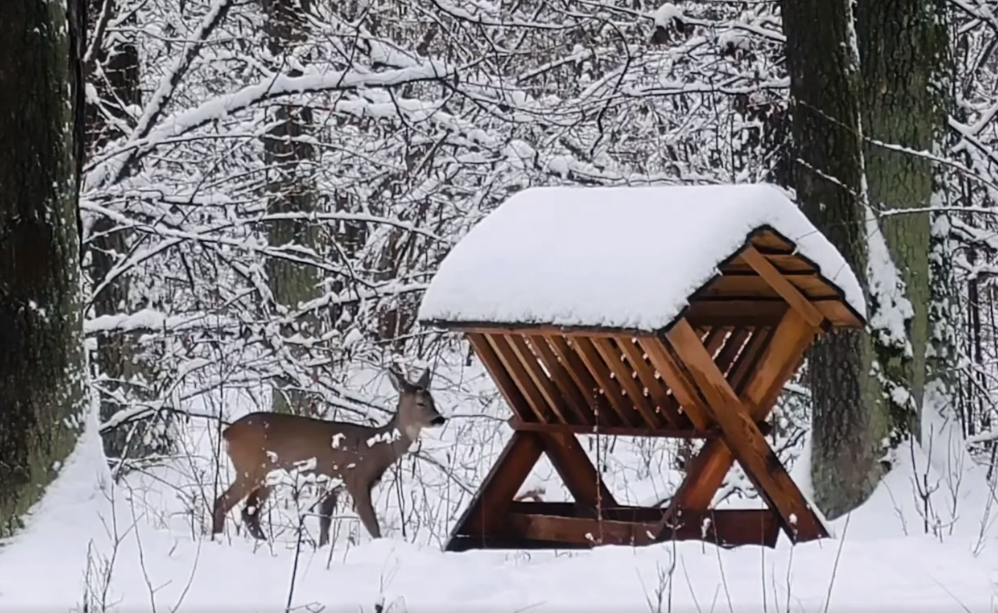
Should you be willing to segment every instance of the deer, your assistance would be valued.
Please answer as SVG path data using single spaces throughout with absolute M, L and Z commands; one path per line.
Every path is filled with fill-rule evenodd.
M 437 409 L 429 388 L 432 376 L 429 368 L 413 383 L 393 367 L 388 369 L 388 376 L 399 396 L 394 415 L 382 426 L 371 426 L 272 412 L 253 412 L 235 421 L 222 432 L 226 452 L 236 472 L 233 484 L 214 501 L 212 537 L 222 531 L 226 515 L 238 502 L 247 499 L 241 515 L 249 533 L 258 540 L 267 540 L 260 526 L 260 511 L 271 490 L 266 477 L 273 471 L 298 469 L 301 474 L 321 475 L 341 482 L 326 493 L 319 507 L 320 524 L 319 547 L 326 546 L 334 509 L 344 486 L 360 519 L 372 539 L 381 538 L 380 527 L 372 505 L 371 492 L 388 468 L 407 453 L 424 428 L 442 426 L 447 420 Z

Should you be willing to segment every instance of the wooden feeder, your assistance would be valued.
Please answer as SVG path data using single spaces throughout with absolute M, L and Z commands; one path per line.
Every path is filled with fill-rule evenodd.
M 512 436 L 453 531 L 446 548 L 453 551 L 475 548 L 581 548 L 604 544 L 642 545 L 669 540 L 701 539 L 725 546 L 775 543 L 781 528 L 794 543 L 825 537 L 827 531 L 766 440 L 767 418 L 816 335 L 835 327 L 862 327 L 865 306 L 857 279 L 837 251 L 778 189 L 767 185 L 616 188 L 539 188 L 520 191 L 469 232 L 444 260 L 420 307 L 421 322 L 464 332 L 511 409 Z M 702 448 L 686 465 L 687 474 L 666 508 L 643 508 L 618 504 L 576 437 L 579 433 L 706 440 Z M 513 500 L 543 452 L 574 497 L 574 502 L 521 502 Z M 767 505 L 761 510 L 711 510 L 711 501 L 734 462 L 739 463 Z

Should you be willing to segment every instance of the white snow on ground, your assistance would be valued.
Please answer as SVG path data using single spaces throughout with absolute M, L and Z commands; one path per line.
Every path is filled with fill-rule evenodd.
M 426 292 L 418 316 L 423 321 L 554 324 L 568 326 L 596 326 L 652 331 L 667 327 L 687 304 L 687 297 L 715 275 L 717 265 L 742 247 L 751 231 L 769 225 L 796 244 L 800 253 L 816 263 L 825 277 L 842 289 L 849 304 L 860 314 L 865 314 L 864 298 L 857 279 L 838 252 L 779 188 L 768 184 L 738 185 L 612 187 L 538 187 L 517 192 L 476 226 L 448 253 Z
M 776 550 L 753 547 L 725 550 L 693 541 L 642 548 L 608 547 L 586 552 L 440 552 L 440 544 L 471 496 L 464 489 L 478 484 L 508 437 L 508 428 L 496 419 L 469 419 L 470 413 L 503 414 L 487 381 L 478 368 L 437 370 L 438 405 L 454 417 L 443 430 L 424 436 L 421 452 L 433 461 L 405 459 L 400 489 L 391 475 L 374 491 L 385 538 L 374 542 L 358 526 L 353 512 L 341 507 L 334 528 L 334 549 L 316 550 L 311 541 L 318 521 L 308 516 L 296 568 L 296 510 L 288 493 L 275 496 L 263 525 L 273 531 L 273 542 L 260 544 L 235 529 L 238 509 L 231 514 L 224 539 L 208 541 L 206 503 L 229 481 L 231 468 L 224 466 L 216 489 L 211 459 L 216 425 L 185 430 L 185 448 L 176 460 L 111 485 L 94 424 L 21 532 L 0 548 L 0 610 L 82 609 L 135 610 L 283 610 L 288 605 L 326 611 L 373 611 L 378 603 L 387 611 L 551 611 L 608 609 L 626 611 L 790 611 L 998 610 L 998 547 L 993 496 L 978 468 L 965 468 L 947 485 L 920 450 L 888 476 L 865 506 L 831 525 L 837 538 L 793 547 L 782 537 Z M 679 480 L 660 453 L 642 457 L 641 447 L 620 443 L 607 457 L 611 489 L 630 503 L 661 497 Z M 523 490 L 542 485 L 547 500 L 565 499 L 549 464 L 535 470 Z M 228 417 L 254 409 L 251 393 L 233 391 L 224 398 Z M 389 387 L 380 373 L 358 374 L 358 385 L 389 398 Z M 927 507 L 917 493 L 916 482 L 935 490 Z M 445 387 L 460 379 L 464 390 L 482 388 L 482 396 Z

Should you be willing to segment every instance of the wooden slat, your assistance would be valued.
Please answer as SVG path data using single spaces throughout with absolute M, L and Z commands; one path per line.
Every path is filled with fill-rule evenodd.
M 741 328 L 733 331 L 721 351 L 715 354 L 708 345 L 707 351 L 712 355 L 720 370 L 726 373 L 742 348 L 746 342 L 753 333 L 752 329 L 746 328 Z
M 609 401 L 605 394 L 599 393 L 600 386 L 592 376 L 579 356 L 563 337 L 553 336 L 546 337 L 552 349 L 565 367 L 567 372 L 587 401 L 587 405 L 593 414 L 591 418 L 587 416 L 590 424 L 613 425 L 620 425 L 620 419 L 609 405 Z
M 747 274 L 726 274 L 715 279 L 706 286 L 695 293 L 696 297 L 741 299 L 746 298 L 751 299 L 760 297 L 771 298 L 780 297 L 779 293 L 761 276 L 755 273 Z M 789 274 L 780 274 L 785 278 L 796 288 L 809 299 L 840 299 L 839 291 L 827 284 L 817 273 Z
M 692 326 L 725 326 L 737 328 L 765 326 L 776 326 L 789 307 L 782 299 L 770 300 L 756 300 L 692 299 L 684 317 Z
M 576 501 L 590 506 L 605 505 L 615 506 L 618 504 L 587 455 L 574 434 L 562 431 L 540 434 L 544 444 L 544 449 L 549 460 Z
M 512 429 L 536 432 L 568 432 L 580 435 L 595 435 L 670 438 L 679 439 L 713 439 L 718 437 L 718 429 L 699 430 L 692 428 L 656 428 L 652 429 L 642 426 L 635 427 L 613 426 L 605 426 L 546 424 L 518 421 L 514 419 L 509 422 Z M 763 425 L 768 429 L 768 424 Z
M 522 336 L 518 335 L 509 335 L 506 339 L 515 354 L 538 390 L 541 394 L 550 410 L 560 423 L 572 423 L 572 419 L 565 419 L 569 414 L 564 398 L 548 376 L 543 370 L 532 350 L 527 345 Z
M 572 342 L 580 357 L 605 394 L 623 426 L 634 426 L 640 423 L 640 419 L 631 403 L 622 394 L 618 383 L 611 378 L 609 369 L 604 363 L 590 340 L 583 337 L 574 337 Z
M 762 545 L 774 548 L 779 537 L 780 523 L 778 515 L 770 509 L 722 509 L 724 510 L 687 511 L 675 518 L 671 518 L 659 540 L 702 540 L 723 547 L 732 547 L 746 545 Z
M 731 327 L 715 326 L 707 330 L 706 335 L 700 335 L 701 340 L 706 347 L 709 353 L 713 356 L 725 345 L 730 337 Z
M 543 423 L 549 422 L 551 416 L 543 395 L 534 383 L 504 336 L 496 335 L 487 335 L 486 338 L 518 389 L 526 400 L 537 420 Z M 521 419 L 527 419 L 525 415 L 521 415 Z
M 681 358 L 711 407 L 715 419 L 723 432 L 723 440 L 764 499 L 780 514 L 785 530 L 793 542 L 828 536 L 826 531 L 751 418 L 748 410 L 730 387 L 687 321 L 679 321 L 668 334 L 669 341 Z
M 659 417 L 655 412 L 648 399 L 644 394 L 642 388 L 634 378 L 634 372 L 623 359 L 622 352 L 607 338 L 595 338 L 591 340 L 594 346 L 614 375 L 626 394 L 627 398 L 643 419 L 648 428 L 657 428 L 660 424 Z
M 692 299 L 685 316 L 692 326 L 773 327 L 777 325 L 788 307 L 786 300 L 778 299 L 743 300 L 713 299 Z M 817 299 L 811 302 L 817 310 L 832 324 L 838 327 L 861 328 L 864 324 L 850 308 L 838 299 Z
M 537 462 L 543 450 L 543 444 L 539 435 L 528 432 L 514 432 L 506 446 L 484 480 L 471 502 L 457 522 L 448 540 L 452 541 L 458 536 L 472 536 L 497 532 L 501 526 L 507 508 Z
M 644 337 L 638 339 L 639 344 L 651 360 L 656 369 L 661 375 L 695 427 L 700 430 L 706 430 L 713 426 L 709 411 L 693 385 L 678 366 L 675 361 L 658 339 Z
M 754 245 L 762 252 L 769 254 L 779 253 L 782 254 L 788 254 L 793 252 L 797 249 L 793 243 L 770 230 L 764 230 L 759 232 L 754 233 L 750 242 Z
M 512 412 L 522 420 L 530 419 L 534 414 L 529 403 L 520 391 L 485 336 L 481 334 L 470 334 L 466 336 L 469 342 L 507 402 Z
M 570 410 L 575 416 L 574 423 L 582 425 L 593 423 L 589 408 L 591 401 L 580 390 L 567 371 L 564 364 L 560 361 L 551 348 L 546 337 L 539 335 L 533 335 L 526 338 L 528 343 L 550 374 L 553 381 L 560 391 Z
M 795 254 L 769 254 L 765 256 L 774 266 L 784 274 L 805 273 L 818 273 L 818 269 L 811 263 Z M 724 264 L 720 269 L 725 274 L 751 272 L 754 274 L 754 270 L 747 262 L 737 257 Z
M 747 246 L 739 256 L 749 263 L 756 271 L 791 307 L 799 312 L 812 326 L 820 327 L 825 319 L 822 313 L 785 277 L 753 246 Z
M 674 428 L 690 425 L 687 418 L 679 414 L 677 401 L 669 393 L 668 387 L 656 375 L 656 371 L 645 358 L 642 351 L 636 344 L 634 339 L 626 337 L 620 337 L 615 341 L 621 351 L 637 374 L 641 383 L 648 391 L 650 397 L 655 404 L 667 424 Z
M 757 328 L 728 370 L 726 377 L 734 390 L 741 395 L 747 382 L 755 371 L 759 360 L 772 338 L 774 332 L 774 328 Z

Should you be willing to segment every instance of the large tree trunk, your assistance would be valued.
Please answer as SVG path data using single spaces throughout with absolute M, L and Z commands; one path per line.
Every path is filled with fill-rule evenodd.
M 107 23 L 120 16 L 117 0 L 90 0 L 86 2 L 91 47 L 95 50 L 85 68 L 87 81 L 97 94 L 97 100 L 89 99 L 86 105 L 86 155 L 92 156 L 112 140 L 126 136 L 123 128 L 130 121 L 127 106 L 141 105 L 138 50 L 130 36 L 117 34 L 113 38 L 107 34 Z M 102 421 L 106 421 L 128 407 L 128 399 L 149 400 L 151 395 L 142 384 L 135 385 L 136 378 L 146 383 L 150 378 L 150 365 L 142 359 L 136 339 L 125 333 L 111 331 L 99 336 L 95 363 L 97 387 L 100 393 Z M 94 220 L 84 252 L 91 278 L 96 286 L 107 279 L 113 268 L 129 251 L 130 235 L 107 216 L 99 216 Z M 139 458 L 168 451 L 168 440 L 152 424 L 163 416 L 154 415 L 140 420 L 132 420 L 102 434 L 105 453 L 109 459 Z M 138 307 L 130 297 L 130 274 L 123 274 L 106 284 L 92 300 L 93 314 L 99 316 L 133 311 Z M 134 28 L 136 19 L 133 15 L 123 23 Z
M 860 83 L 852 30 L 851 0 L 784 0 L 782 7 L 788 69 L 790 74 L 795 154 L 795 182 L 798 196 L 806 214 L 840 251 L 862 281 L 867 267 L 867 243 L 865 233 L 863 162 L 859 108 Z M 881 440 L 887 430 L 885 409 L 878 381 L 871 375 L 874 353 L 871 339 L 864 331 L 852 330 L 823 335 L 810 351 L 808 372 L 812 394 L 812 474 L 815 502 L 828 517 L 835 518 L 861 502 L 871 493 L 883 472 L 880 464 Z
M 926 360 L 930 336 L 929 314 L 933 296 L 929 265 L 931 214 L 935 185 L 934 165 L 928 154 L 938 153 L 946 133 L 947 117 L 945 76 L 948 40 L 945 5 L 942 0 L 859 0 L 856 4 L 856 27 L 863 80 L 861 113 L 865 135 L 869 140 L 864 148 L 870 205 L 875 212 L 915 209 L 907 213 L 881 216 L 879 226 L 895 266 L 900 274 L 908 304 L 903 307 L 909 316 L 904 323 L 908 346 L 901 342 L 877 342 L 877 359 L 883 374 L 885 388 L 894 392 L 886 395 L 892 423 L 891 441 L 895 445 L 913 434 L 918 437 L 926 378 Z
M 316 210 L 316 197 L 307 168 L 314 155 L 314 149 L 300 138 L 307 133 L 311 122 L 311 110 L 302 105 L 280 104 L 273 109 L 275 124 L 264 140 L 265 160 L 268 170 L 269 212 L 274 213 L 308 213 Z M 271 293 L 276 304 L 293 311 L 300 303 L 319 297 L 322 277 L 318 268 L 285 259 L 269 258 L 266 264 Z M 306 40 L 308 30 L 303 14 L 309 10 L 309 0 L 262 0 L 266 17 L 265 32 L 270 52 L 275 57 L 286 57 L 299 44 Z M 306 220 L 283 220 L 270 223 L 268 230 L 270 246 L 298 245 L 318 251 L 318 232 L 312 223 Z M 302 412 L 308 405 L 301 391 L 292 387 L 288 377 L 279 377 L 274 388 L 272 410 L 280 412 Z M 300 330 L 286 330 L 287 333 L 304 332 L 308 335 L 318 332 L 318 319 L 311 317 L 297 323 Z
M 0 348 L 0 491 L 0 536 L 9 535 L 58 472 L 58 468 L 73 448 L 84 421 L 84 373 L 79 295 L 79 251 L 77 217 L 78 175 L 74 107 L 80 46 L 71 44 L 66 2 L 26 0 L 0 3 L 0 40 L 5 41 L 0 61 L 0 152 Z

